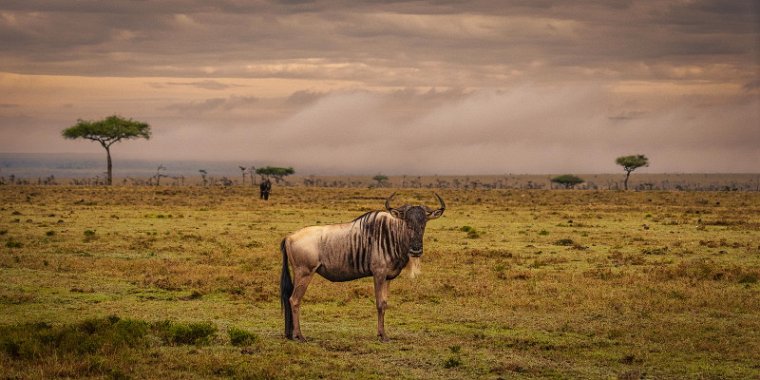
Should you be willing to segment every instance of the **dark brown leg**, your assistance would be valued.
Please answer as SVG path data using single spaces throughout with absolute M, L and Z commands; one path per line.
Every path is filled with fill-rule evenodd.
M 293 324 L 294 325 L 293 338 L 303 342 L 305 342 L 305 338 L 304 338 L 300 328 L 300 307 L 301 301 L 312 278 L 313 272 L 306 269 L 294 269 L 294 290 L 292 295 L 290 298 L 290 303 L 292 308 Z

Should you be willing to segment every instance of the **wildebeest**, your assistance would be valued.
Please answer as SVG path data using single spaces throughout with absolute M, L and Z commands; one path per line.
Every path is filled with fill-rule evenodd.
M 423 236 L 427 221 L 441 216 L 445 210 L 445 203 L 439 195 L 435 194 L 441 206 L 437 209 L 431 209 L 425 206 L 415 206 L 405 205 L 394 208 L 390 205 L 395 192 L 385 202 L 386 211 L 370 211 L 348 223 L 307 227 L 293 233 L 282 240 L 281 247 L 283 261 L 280 288 L 285 324 L 285 336 L 290 339 L 305 340 L 300 328 L 300 309 L 301 301 L 315 272 L 333 282 L 348 281 L 370 276 L 374 277 L 374 286 L 378 319 L 377 333 L 380 340 L 387 341 L 384 325 L 384 315 L 387 305 L 389 281 L 397 277 L 412 257 L 418 258 L 423 252 Z M 294 277 L 291 281 L 288 263 L 293 267 Z
M 260 185 L 260 198 L 266 200 L 268 200 L 271 190 L 272 185 L 270 180 L 267 177 Z

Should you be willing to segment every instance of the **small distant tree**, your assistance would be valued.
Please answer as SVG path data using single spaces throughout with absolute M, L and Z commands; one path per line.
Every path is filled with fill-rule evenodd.
M 242 183 L 240 183 L 244 186 L 245 185 L 245 181 L 246 173 L 247 168 L 243 166 L 239 166 L 239 168 L 241 171 L 242 179 Z
M 279 184 L 286 176 L 291 175 L 295 173 L 294 169 L 291 167 L 286 168 L 278 167 L 274 167 L 266 166 L 268 167 L 256 168 L 256 174 L 269 178 L 270 176 L 275 178 L 276 182 Z
M 583 179 L 574 175 L 567 174 L 551 178 L 551 182 L 559 184 L 563 186 L 567 189 L 573 188 L 574 186 L 579 184 L 585 182 Z
M 110 151 L 111 145 L 122 140 L 141 138 L 149 139 L 151 135 L 150 126 L 146 123 L 123 118 L 117 115 L 113 115 L 101 120 L 94 121 L 78 120 L 76 124 L 62 131 L 62 136 L 67 139 L 75 139 L 82 138 L 99 142 L 107 152 L 107 185 L 112 185 L 112 161 Z
M 161 164 L 157 167 L 156 171 L 156 175 L 155 173 L 154 178 L 156 178 L 156 186 L 160 186 L 160 179 L 162 178 L 169 177 L 161 171 L 166 171 L 166 168 Z
M 624 184 L 625 191 L 628 189 L 628 182 L 630 174 L 635 170 L 641 167 L 648 167 L 649 165 L 648 158 L 644 155 L 632 155 L 628 156 L 621 156 L 616 159 L 616 163 L 622 167 L 626 173 Z
M 199 172 L 201 174 L 203 186 L 207 186 L 208 182 L 207 175 L 208 174 L 206 170 L 202 169 L 200 169 Z
M 382 174 L 375 175 L 372 179 L 376 181 L 378 187 L 383 187 L 385 186 L 385 182 L 388 181 L 389 178 L 386 176 Z

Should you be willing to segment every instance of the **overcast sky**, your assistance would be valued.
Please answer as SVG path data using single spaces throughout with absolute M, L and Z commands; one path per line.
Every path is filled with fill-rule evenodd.
M 160 160 L 231 160 L 246 164 L 292 166 L 302 174 L 466 174 L 618 172 L 614 159 L 621 155 L 645 153 L 651 160 L 650 172 L 758 172 L 760 167 L 760 9 L 757 0 L 659 0 L 379 1 L 123 0 L 97 1 L 3 0 L 0 4 L 0 152 L 104 152 L 96 142 L 62 140 L 60 132 L 80 119 L 93 120 L 116 114 L 150 123 L 154 134 L 150 140 L 122 142 L 113 147 L 114 157 Z

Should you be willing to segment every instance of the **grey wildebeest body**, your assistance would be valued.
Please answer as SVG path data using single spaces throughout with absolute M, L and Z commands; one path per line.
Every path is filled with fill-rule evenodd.
M 300 327 L 300 304 L 314 273 L 334 282 L 346 281 L 373 276 L 378 318 L 378 337 L 383 341 L 387 340 L 384 328 L 384 316 L 387 305 L 389 281 L 398 276 L 412 257 L 419 257 L 423 250 L 422 241 L 427 221 L 441 216 L 446 208 L 443 200 L 436 194 L 441 207 L 434 210 L 427 207 L 405 205 L 393 209 L 390 205 L 393 194 L 385 201 L 386 211 L 371 211 L 348 223 L 331 225 L 306 227 L 286 237 L 281 244 L 283 263 L 281 278 L 281 300 L 284 311 L 286 338 L 304 340 Z M 289 262 L 293 269 L 292 281 L 288 267 Z

